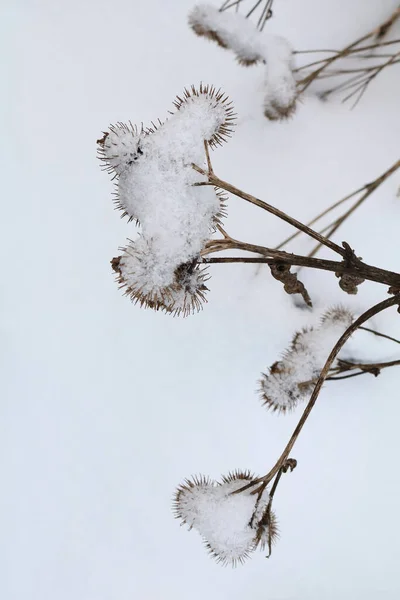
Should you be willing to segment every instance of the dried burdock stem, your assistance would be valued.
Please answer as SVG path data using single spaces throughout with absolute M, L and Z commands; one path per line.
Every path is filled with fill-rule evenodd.
M 310 221 L 305 224 L 309 227 L 328 214 L 336 208 L 359 193 L 365 190 L 369 183 L 356 190 L 340 200 L 336 202 L 320 213 Z M 296 238 L 303 232 L 297 231 L 280 243 L 276 248 L 278 250 L 282 248 L 287 244 L 292 241 Z
M 337 225 L 336 230 L 344 221 L 349 216 L 387 179 L 396 171 L 400 168 L 400 160 L 398 160 L 388 169 L 373 181 L 364 185 L 333 204 L 319 214 L 306 224 L 309 227 L 315 223 L 339 206 L 352 198 L 363 191 L 364 193 L 361 198 L 347 211 L 324 228 L 320 233 Z M 282 242 L 275 248 L 278 250 L 282 248 L 302 233 L 301 231 L 297 231 Z M 325 237 L 330 237 L 331 233 L 329 232 Z
M 373 181 L 359 188 L 333 204 L 319 214 L 306 224 L 309 227 L 315 223 L 339 206 L 352 198 L 358 194 L 364 192 L 360 198 L 343 214 L 338 217 L 328 225 L 323 228 L 320 232 L 328 231 L 326 238 L 329 238 L 352 213 L 387 179 L 400 168 L 400 160 L 397 160 L 393 165 Z M 292 241 L 302 233 L 302 231 L 297 231 L 282 242 L 276 247 L 277 251 L 287 244 Z M 322 244 L 318 244 L 309 254 L 310 257 L 315 255 L 317 251 L 321 248 Z
M 400 293 L 375 305 L 362 314 L 358 319 L 351 324 L 337 342 L 328 357 L 317 381 L 308 403 L 292 435 L 278 460 L 272 468 L 266 475 L 255 480 L 239 489 L 234 493 L 239 493 L 259 484 L 268 485 L 279 471 L 285 464 L 318 398 L 324 382 L 327 378 L 332 365 L 340 351 L 351 336 L 357 329 L 372 317 L 388 308 L 396 305 L 400 305 Z
M 202 253 L 203 257 L 201 262 L 208 264 L 245 263 L 254 264 L 275 264 L 278 258 L 280 262 L 295 266 L 313 268 L 334 272 L 338 272 L 358 275 L 364 279 L 385 285 L 391 285 L 400 281 L 400 274 L 389 271 L 368 265 L 360 261 L 355 269 L 348 267 L 342 262 L 331 261 L 326 259 L 310 258 L 306 256 L 297 255 L 244 243 L 231 243 L 227 240 L 221 240 L 222 244 L 215 244 L 211 248 L 207 247 Z M 268 256 L 256 257 L 209 257 L 204 255 L 228 249 L 236 249 L 253 252 Z
M 344 257 L 346 252 L 339 246 L 312 229 L 273 206 L 241 190 L 219 178 L 213 173 L 209 173 L 200 167 L 194 164 L 192 165 L 195 170 L 203 175 L 208 176 L 208 183 L 225 190 L 267 211 L 295 227 L 329 248 Z
M 336 373 L 343 373 L 347 371 L 356 370 L 358 369 L 364 373 L 371 373 L 376 376 L 377 376 L 382 369 L 387 368 L 394 366 L 398 366 L 400 364 L 400 360 L 395 360 L 377 363 L 359 363 L 351 362 L 341 359 L 338 361 L 339 365 L 335 370 Z
M 269 496 L 269 500 L 263 516 L 259 524 L 259 528 L 258 537 L 261 538 L 261 532 L 266 525 L 268 529 L 268 539 L 267 541 L 268 553 L 266 557 L 269 558 L 272 552 L 273 532 L 272 528 L 270 526 L 273 516 L 272 515 L 272 505 L 274 497 L 282 475 L 284 473 L 291 472 L 296 468 L 297 464 L 296 459 L 288 458 L 279 470 L 270 489 Z M 252 494 L 258 493 L 258 500 L 260 500 L 266 487 L 264 482 L 259 489 L 253 491 Z M 254 521 L 255 513 L 254 511 L 250 524 L 252 525 Z
M 381 25 L 378 29 L 375 36 L 376 39 L 380 39 L 384 37 L 392 26 L 400 16 L 400 5 L 393 13 L 390 18 Z
M 387 361 L 387 362 L 374 363 L 350 362 L 342 359 L 338 359 L 338 366 L 330 369 L 329 374 L 325 381 L 332 381 L 345 379 L 365 374 L 373 374 L 375 377 L 379 375 L 382 369 L 400 365 L 400 360 Z M 305 381 L 298 384 L 301 387 L 307 388 L 317 382 L 317 378 L 313 380 Z M 341 375 L 344 373 L 350 373 L 351 374 Z M 359 371 L 355 373 L 351 371 Z M 361 326 L 359 329 L 363 329 Z
M 371 38 L 376 40 L 383 36 L 379 33 L 383 31 L 384 35 L 387 31 L 396 21 L 400 16 L 400 6 L 383 23 L 373 30 L 350 44 L 332 56 L 324 60 L 321 65 L 311 73 L 298 82 L 299 90 L 299 94 L 303 93 L 329 66 L 339 59 L 346 57 L 356 50 L 357 51 L 364 51 L 367 47 L 356 48 Z M 375 43 L 375 46 L 380 45 Z M 301 68 L 306 68 L 307 66 Z
M 244 14 L 245 18 L 250 18 L 260 7 L 261 9 L 260 17 L 258 18 L 257 27 L 261 32 L 264 28 L 265 22 L 273 16 L 272 7 L 274 0 L 256 0 L 253 5 L 248 12 Z M 221 13 L 234 7 L 236 11 L 239 11 L 240 5 L 244 3 L 244 0 L 225 0 L 219 10 Z
M 384 334 L 378 331 L 371 329 L 363 326 L 358 328 L 361 330 L 366 331 L 375 335 L 389 340 L 394 342 L 398 344 L 400 344 L 400 340 L 397 339 L 386 334 Z
M 400 274 L 389 271 L 365 264 L 352 253 L 350 261 L 349 246 L 344 242 L 344 249 L 312 229 L 269 204 L 249 194 L 222 180 L 213 173 L 205 170 L 193 164 L 194 170 L 208 177 L 208 184 L 212 185 L 231 193 L 255 205 L 280 218 L 341 255 L 344 261 L 340 262 L 322 259 L 318 259 L 308 256 L 295 255 L 291 253 L 233 240 L 225 234 L 223 240 L 210 240 L 201 253 L 203 262 L 214 263 L 237 262 L 261 263 L 274 264 L 278 258 L 284 264 L 314 268 L 331 271 L 340 275 L 352 276 L 360 282 L 363 279 L 380 283 L 400 289 Z M 262 258 L 233 257 L 215 258 L 205 258 L 208 254 L 231 249 L 242 250 L 259 254 Z M 368 191 L 373 184 L 374 189 L 392 172 L 400 166 L 400 161 L 394 165 L 374 182 L 368 186 Z
M 365 191 L 359 199 L 342 215 L 333 222 L 325 238 L 330 238 L 339 228 L 348 217 L 352 215 L 355 210 L 364 203 L 367 198 L 387 179 L 400 168 L 400 160 L 397 160 L 389 169 L 372 182 L 364 186 Z M 319 242 L 308 255 L 309 257 L 313 257 L 323 245 Z M 354 195 L 360 190 L 351 194 Z M 349 195 L 346 199 L 351 197 Z
M 400 51 L 395 53 L 392 57 L 381 65 L 375 68 L 371 74 L 367 75 L 365 79 L 359 83 L 355 89 L 348 95 L 342 100 L 345 102 L 357 94 L 358 95 L 352 107 L 353 109 L 361 99 L 363 95 L 366 91 L 371 82 L 375 79 L 384 68 L 392 65 L 397 63 L 400 58 Z M 354 82 L 351 87 L 355 86 Z M 333 88 L 332 92 L 336 90 Z
M 234 0 L 230 1 L 228 0 L 228 1 L 223 3 L 223 4 L 219 10 L 222 12 L 229 9 L 233 7 L 236 7 L 238 10 L 239 5 L 245 0 Z

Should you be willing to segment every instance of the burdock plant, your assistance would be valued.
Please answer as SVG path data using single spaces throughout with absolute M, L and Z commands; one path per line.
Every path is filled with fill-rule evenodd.
M 267 264 L 272 276 L 288 294 L 296 294 L 309 308 L 313 305 L 310 295 L 292 268 L 297 266 L 332 272 L 344 293 L 355 294 L 364 280 L 385 286 L 389 296 L 356 318 L 345 306 L 333 307 L 311 326 L 296 333 L 287 351 L 260 377 L 259 390 L 264 405 L 282 414 L 295 409 L 301 402 L 306 405 L 297 425 L 279 457 L 262 477 L 237 470 L 215 482 L 203 476 L 188 478 L 177 488 L 174 498 L 174 515 L 201 535 L 209 552 L 223 564 L 240 564 L 257 549 L 268 548 L 268 556 L 277 537 L 277 525 L 272 503 L 282 474 L 295 469 L 297 462 L 290 455 L 297 439 L 316 402 L 324 382 L 367 374 L 378 375 L 382 369 L 399 364 L 400 360 L 367 363 L 356 360 L 346 360 L 340 353 L 347 340 L 360 329 L 400 344 L 392 337 L 365 327 L 364 323 L 379 312 L 400 304 L 400 274 L 364 263 L 346 241 L 340 246 L 325 236 L 279 209 L 219 178 L 213 171 L 210 150 L 220 146 L 233 134 L 235 117 L 232 103 L 223 93 L 212 86 L 202 85 L 184 91 L 174 102 L 175 109 L 164 122 L 153 123 L 147 128 L 120 123 L 111 126 L 98 141 L 100 159 L 116 183 L 117 205 L 123 216 L 140 227 L 140 233 L 135 240 L 129 240 L 121 255 L 111 260 L 118 282 L 133 302 L 145 307 L 185 317 L 201 309 L 206 299 L 208 278 L 206 267 L 230 263 Z M 226 214 L 226 194 L 241 198 L 293 226 L 298 231 L 276 249 L 233 239 L 221 224 Z M 398 161 L 380 177 L 338 202 L 336 206 L 360 194 L 354 206 L 334 223 L 335 230 L 384 181 L 400 167 Z M 301 233 L 311 237 L 319 246 L 308 256 L 288 253 L 280 248 Z M 335 254 L 336 260 L 314 257 L 321 245 Z M 240 256 L 231 255 L 238 250 L 242 252 Z M 331 206 L 321 214 L 330 213 Z

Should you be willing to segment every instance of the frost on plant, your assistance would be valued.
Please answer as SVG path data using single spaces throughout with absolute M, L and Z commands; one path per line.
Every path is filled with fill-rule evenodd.
M 123 215 L 141 225 L 141 238 L 128 244 L 122 256 L 114 260 L 113 266 L 118 275 L 118 280 L 132 300 L 157 310 L 186 315 L 200 308 L 205 299 L 205 274 L 195 266 L 202 249 L 225 212 L 225 195 L 210 186 L 197 184 L 206 182 L 206 177 L 193 169 L 193 164 L 203 165 L 205 157 L 205 142 L 212 147 L 219 145 L 231 135 L 234 118 L 232 106 L 227 97 L 213 87 L 200 85 L 199 91 L 193 87 L 175 100 L 175 112 L 164 122 L 146 129 L 120 123 L 110 127 L 99 142 L 101 159 L 116 180 L 116 203 Z
M 237 12 L 221 11 L 210 5 L 202 4 L 194 7 L 189 15 L 189 25 L 197 35 L 202 36 L 217 42 L 221 47 L 232 50 L 240 64 L 246 66 L 261 63 L 265 64 L 264 97 L 264 115 L 271 120 L 279 120 L 287 118 L 293 114 L 296 104 L 296 83 L 293 71 L 293 49 L 285 38 L 260 31 L 250 19 Z
M 263 402 L 275 411 L 285 412 L 296 407 L 298 403 L 308 398 L 310 394 L 330 352 L 339 338 L 353 321 L 352 313 L 341 307 L 329 309 L 322 318 L 319 326 L 303 330 L 295 334 L 290 347 L 285 353 L 282 359 L 271 366 L 267 374 L 263 374 L 260 384 L 260 391 Z
M 238 491 L 255 478 L 248 472 L 241 472 L 237 471 L 222 477 L 220 482 L 216 482 L 204 477 L 195 477 L 187 480 L 178 487 L 174 499 L 174 511 L 177 518 L 181 519 L 183 524 L 187 524 L 190 529 L 195 528 L 203 539 L 209 552 L 221 563 L 235 565 L 244 561 L 259 545 L 262 549 L 277 537 L 277 530 L 275 516 L 270 510 L 269 501 L 270 497 L 266 488 L 260 495 L 254 494 L 254 486 L 244 491 Z

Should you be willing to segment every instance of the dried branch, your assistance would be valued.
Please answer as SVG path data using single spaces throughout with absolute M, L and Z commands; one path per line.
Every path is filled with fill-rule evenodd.
M 336 208 L 360 193 L 362 193 L 361 197 L 346 211 L 325 227 L 319 233 L 327 231 L 326 238 L 330 238 L 348 217 L 352 215 L 355 210 L 364 203 L 367 198 L 383 183 L 394 173 L 400 168 L 400 160 L 397 160 L 394 164 L 389 167 L 385 172 L 380 175 L 373 181 L 359 188 L 327 208 L 306 224 L 309 227 L 314 224 Z M 299 230 L 287 238 L 276 247 L 277 251 L 282 248 L 299 236 L 303 232 Z M 323 245 L 319 242 L 307 256 L 313 257 Z
M 356 95 L 355 107 L 372 81 L 381 73 L 383 69 L 399 62 L 400 50 L 385 56 L 370 54 L 364 52 L 400 43 L 399 39 L 386 42 L 382 39 L 400 16 L 400 6 L 383 23 L 373 30 L 340 50 L 316 50 L 310 52 L 321 53 L 330 53 L 329 57 L 316 60 L 295 70 L 296 74 L 314 67 L 312 71 L 297 81 L 299 95 L 303 93 L 314 81 L 328 77 L 348 76 L 345 81 L 341 82 L 320 94 L 324 98 L 335 92 L 351 89 L 351 93 L 342 100 L 346 101 Z M 381 61 L 377 64 L 364 66 L 356 69 L 344 70 L 330 68 L 339 60 L 346 59 L 359 56 L 364 59 L 371 59 Z M 349 75 L 354 72 L 359 73 L 354 77 Z M 364 44 L 370 40 L 372 43 Z M 305 52 L 296 52 L 300 54 Z
M 387 285 L 400 289 L 400 275 L 396 273 L 365 264 L 356 256 L 347 243 L 343 243 L 343 248 L 332 242 L 317 232 L 278 209 L 222 180 L 211 171 L 207 171 L 193 164 L 194 170 L 208 177 L 208 184 L 212 185 L 229 192 L 259 207 L 289 223 L 301 231 L 338 253 L 344 259 L 340 262 L 290 254 L 284 251 L 247 243 L 234 240 L 223 231 L 224 239 L 209 240 L 202 252 L 202 263 L 246 262 L 276 264 L 277 260 L 282 263 L 289 265 L 302 266 L 336 272 L 341 279 L 353 278 L 351 283 L 356 285 L 363 280 L 368 280 Z M 228 257 L 211 259 L 205 257 L 209 254 L 231 249 L 241 250 L 258 254 L 264 258 Z M 395 165 L 373 183 L 368 185 L 368 190 L 373 185 L 375 190 L 379 183 L 400 164 Z
M 361 330 L 363 330 L 373 334 L 379 337 L 385 338 L 398 344 L 400 344 L 400 340 L 397 339 L 388 335 L 369 328 L 367 327 L 362 327 L 364 326 L 358 328 Z
M 394 296 L 375 305 L 362 314 L 344 333 L 340 338 L 335 345 L 326 361 L 307 405 L 294 431 L 282 453 L 272 468 L 266 475 L 255 480 L 249 484 L 239 489 L 234 493 L 239 493 L 261 483 L 267 486 L 283 466 L 288 458 L 319 396 L 322 387 L 329 374 L 332 365 L 341 350 L 350 337 L 358 328 L 375 315 L 390 307 L 400 304 L 400 293 Z
M 273 16 L 272 8 L 274 0 L 256 0 L 248 11 L 244 16 L 249 19 L 252 15 L 254 16 L 259 12 L 259 17 L 257 21 L 257 28 L 262 31 L 264 27 L 267 20 Z M 240 7 L 244 2 L 244 0 L 226 0 L 222 5 L 219 10 L 222 12 L 234 7 L 237 12 Z
M 355 210 L 364 203 L 367 198 L 387 179 L 400 168 L 400 160 L 398 160 L 385 172 L 372 182 L 364 186 L 365 191 L 359 199 L 342 215 L 335 220 L 331 225 L 326 237 L 328 238 L 335 233 L 347 218 L 352 215 Z M 309 254 L 310 257 L 314 256 L 323 245 L 319 242 Z
M 206 171 L 198 166 L 193 164 L 193 168 L 198 172 L 204 175 L 208 176 L 208 182 L 209 184 L 225 190 L 267 211 L 297 228 L 316 240 L 342 256 L 345 256 L 345 251 L 339 246 L 297 220 L 291 217 L 282 211 L 267 203 L 251 195 L 220 179 L 214 174 Z

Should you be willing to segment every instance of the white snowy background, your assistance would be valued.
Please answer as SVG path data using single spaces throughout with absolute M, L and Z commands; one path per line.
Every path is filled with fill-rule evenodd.
M 135 230 L 113 210 L 110 178 L 98 168 L 95 143 L 109 123 L 130 120 L 138 124 L 165 117 L 184 87 L 204 81 L 220 86 L 233 100 L 240 119 L 233 140 L 212 154 L 217 175 L 304 220 L 374 178 L 399 158 L 399 66 L 381 73 L 355 110 L 338 102 L 323 103 L 311 95 L 304 99 L 292 121 L 272 124 L 261 115 L 263 67 L 240 68 L 230 53 L 192 34 L 186 22 L 193 0 L 8 1 L 2 7 L 2 198 L 1 236 L 3 261 L 1 282 L 0 557 L 0 597 L 4 600 L 184 600 L 238 598 L 257 600 L 396 600 L 400 595 L 399 505 L 400 489 L 398 470 L 399 372 L 393 367 L 376 379 L 368 376 L 327 384 L 292 454 L 299 462 L 297 470 L 283 478 L 274 503 L 282 535 L 269 561 L 260 552 L 236 570 L 217 565 L 206 553 L 196 532 L 187 533 L 172 516 L 171 499 L 175 486 L 194 472 L 217 477 L 237 467 L 264 474 L 278 457 L 302 411 L 283 417 L 263 409 L 256 393 L 258 375 L 277 359 L 296 329 L 315 321 L 328 306 L 343 301 L 357 313 L 387 296 L 385 287 L 365 282 L 356 298 L 344 295 L 332 274 L 301 271 L 314 303 L 314 313 L 298 309 L 265 267 L 259 270 L 249 265 L 214 265 L 205 311 L 184 320 L 136 308 L 117 289 L 109 262 Z M 297 49 L 343 46 L 381 22 L 397 6 L 397 0 L 276 0 L 268 31 L 286 36 Z M 335 241 L 347 240 L 366 261 L 388 269 L 399 270 L 400 176 L 396 174 L 338 231 Z M 230 198 L 226 228 L 234 237 L 273 247 L 292 231 L 287 225 L 236 198 Z M 398 359 L 397 346 L 360 331 L 351 346 L 355 357 L 372 360 Z M 400 337 L 400 322 L 393 308 L 372 321 L 372 326 Z M 292 248 L 307 252 L 310 243 L 300 239 Z

